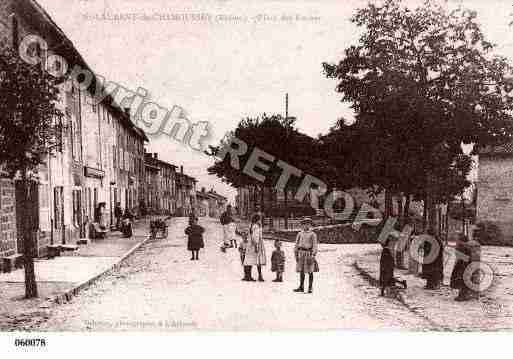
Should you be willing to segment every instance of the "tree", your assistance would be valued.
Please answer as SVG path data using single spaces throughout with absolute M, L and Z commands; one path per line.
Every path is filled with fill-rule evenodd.
M 380 5 L 371 4 L 358 10 L 351 21 L 364 29 L 358 43 L 346 49 L 344 58 L 337 64 L 322 64 L 327 76 L 338 80 L 336 91 L 344 95 L 341 100 L 351 102 L 356 115 L 355 134 L 366 141 L 366 151 L 352 152 L 353 162 L 358 163 L 359 182 L 368 186 L 374 185 L 390 194 L 404 194 L 425 200 L 429 213 L 434 205 L 461 192 L 466 183 L 465 179 L 470 169 L 471 159 L 462 152 L 461 144 L 475 143 L 474 148 L 509 140 L 512 132 L 512 119 L 513 99 L 508 90 L 507 77 L 513 71 L 506 59 L 493 54 L 494 45 L 486 40 L 477 22 L 475 12 L 460 8 L 450 11 L 429 1 L 411 11 L 399 1 L 387 0 Z M 435 218 L 431 215 L 427 218 L 432 227 Z M 341 135 L 335 131 L 332 136 Z
M 300 169 L 311 175 L 316 175 L 316 169 L 321 167 L 315 164 L 318 159 L 315 154 L 318 153 L 316 140 L 298 131 L 294 126 L 296 120 L 289 118 L 285 118 L 280 115 L 268 115 L 264 113 L 256 118 L 246 118 L 239 123 L 236 129 L 223 140 L 219 146 L 210 148 L 209 155 L 217 156 L 221 148 L 230 141 L 230 136 L 234 136 L 238 139 L 244 141 L 248 147 L 246 154 L 240 157 L 240 170 L 232 167 L 228 156 L 222 161 L 216 161 L 214 165 L 209 168 L 208 172 L 217 176 L 223 181 L 235 187 L 252 186 L 259 189 L 260 195 L 265 188 L 274 188 L 282 172 L 281 168 L 274 162 L 266 173 L 265 181 L 261 182 L 254 178 L 245 174 L 242 170 L 253 150 L 257 148 L 266 152 L 276 158 Z M 284 189 L 285 198 L 287 201 L 287 193 L 298 188 L 301 182 L 300 177 L 292 176 Z M 284 213 L 286 219 L 288 215 L 283 210 L 279 213 Z
M 28 65 L 19 58 L 15 53 L 8 49 L 3 51 L 0 56 L 0 165 L 12 178 L 16 177 L 20 181 L 23 191 L 23 198 L 16 198 L 21 202 L 25 213 L 17 213 L 18 219 L 22 221 L 24 250 L 25 285 L 27 298 L 38 297 L 34 268 L 35 243 L 31 230 L 30 202 L 33 195 L 33 183 L 36 179 L 39 165 L 44 163 L 45 159 L 55 151 L 60 144 L 59 140 L 62 129 L 60 125 L 63 114 L 55 105 L 58 100 L 58 90 L 56 80 L 39 66 Z

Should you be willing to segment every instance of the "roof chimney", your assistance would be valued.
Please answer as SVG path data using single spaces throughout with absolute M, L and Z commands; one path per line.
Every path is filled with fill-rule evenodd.
M 181 165 L 180 168 L 180 173 L 183 174 L 183 165 Z
M 153 153 L 153 155 L 154 159 L 158 159 L 158 153 Z

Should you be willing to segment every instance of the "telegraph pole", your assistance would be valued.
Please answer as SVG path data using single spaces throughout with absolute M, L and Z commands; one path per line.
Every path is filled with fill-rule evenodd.
M 288 119 L 288 93 L 286 93 L 285 102 L 285 118 Z

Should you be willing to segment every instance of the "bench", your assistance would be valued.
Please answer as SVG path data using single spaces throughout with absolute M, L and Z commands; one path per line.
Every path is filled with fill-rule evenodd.
M 14 269 L 21 268 L 23 265 L 23 255 L 21 254 L 14 254 L 14 255 L 3 257 L 3 268 L 4 272 L 8 273 L 14 270 Z
M 105 227 L 104 229 L 101 228 L 99 223 L 98 222 L 94 222 L 90 224 L 90 235 L 91 239 L 105 238 L 108 231 Z

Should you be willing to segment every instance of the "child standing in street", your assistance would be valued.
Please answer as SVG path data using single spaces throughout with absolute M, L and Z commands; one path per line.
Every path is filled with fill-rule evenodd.
M 276 273 L 276 279 L 273 280 L 273 282 L 283 282 L 283 276 L 285 261 L 285 256 L 284 252 L 281 248 L 281 241 L 279 240 L 275 240 L 275 244 L 274 242 L 275 249 L 272 254 L 271 259 L 271 271 Z
M 309 278 L 308 293 L 313 293 L 313 288 L 314 272 L 319 272 L 319 267 L 316 258 L 318 247 L 318 241 L 316 233 L 311 228 L 313 223 L 310 218 L 306 218 L 301 221 L 302 229 L 298 234 L 296 238 L 296 242 L 294 251 L 296 260 L 296 270 L 300 275 L 300 284 L 298 288 L 293 290 L 296 292 L 304 292 L 304 288 L 305 274 L 308 273 Z
M 238 248 L 240 255 L 241 263 L 243 267 L 244 272 L 244 276 L 241 281 L 256 281 L 252 278 L 251 271 L 251 266 L 245 265 L 244 261 L 245 263 L 246 252 L 249 246 L 251 245 L 248 239 L 248 237 L 247 233 L 243 233 L 242 236 L 242 240 Z
M 198 218 L 193 216 L 190 220 L 190 225 L 185 229 L 185 233 L 188 237 L 188 242 L 187 246 L 189 251 L 191 251 L 192 255 L 191 260 L 199 260 L 199 250 L 204 247 L 204 242 L 203 238 L 204 228 L 198 225 Z

